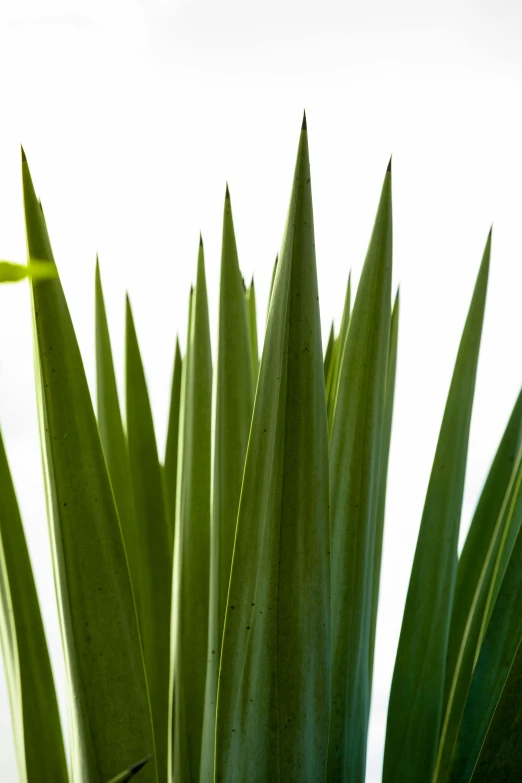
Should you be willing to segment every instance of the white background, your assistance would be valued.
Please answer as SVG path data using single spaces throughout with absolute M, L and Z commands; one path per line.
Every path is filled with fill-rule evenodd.
M 281 240 L 289 197 L 303 108 L 308 118 L 319 283 L 324 340 L 332 318 L 339 324 L 349 269 L 358 281 L 389 156 L 393 153 L 394 285 L 401 284 L 400 341 L 367 781 L 380 780 L 388 695 L 405 596 L 425 494 L 456 351 L 489 227 L 494 220 L 492 264 L 473 418 L 462 529 L 465 533 L 483 481 L 521 384 L 522 176 L 522 6 L 509 0 L 370 1 L 238 0 L 0 0 L 0 259 L 25 260 L 19 143 L 24 145 L 47 222 L 91 386 L 94 391 L 94 262 L 98 250 L 120 385 L 123 394 L 124 293 L 130 292 L 151 396 L 159 448 L 163 456 L 175 335 L 185 340 L 188 290 L 195 277 L 199 229 L 205 242 L 211 323 L 215 337 L 224 183 L 229 180 L 240 261 L 246 280 L 255 274 L 260 327 L 264 322 L 272 265 Z M 28 285 L 0 288 L 0 422 L 26 529 L 63 711 L 64 682 L 47 533 L 36 415 Z M 0 781 L 17 781 L 7 695 L 0 666 Z

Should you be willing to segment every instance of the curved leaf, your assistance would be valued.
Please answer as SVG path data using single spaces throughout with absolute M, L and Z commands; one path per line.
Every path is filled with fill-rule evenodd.
M 81 357 L 61 283 L 58 279 L 39 281 L 31 286 L 38 407 L 53 559 L 69 687 L 70 740 L 73 778 L 90 783 L 102 783 L 126 766 L 129 758 L 139 758 L 155 751 L 146 680 L 135 605 L 119 519 Z M 28 257 L 54 261 L 42 211 L 35 194 L 27 163 L 23 155 L 22 170 Z M 147 768 L 143 781 L 157 781 L 155 763 Z
M 17 756 L 19 780 L 30 783 L 67 783 L 68 775 L 58 707 L 50 661 L 28 549 L 2 438 L 0 433 L 0 638 L 6 671 Z
M 471 417 L 490 262 L 491 231 L 488 238 L 460 344 L 443 418 L 426 498 L 407 596 L 392 683 L 388 713 L 383 781 L 406 783 L 432 779 L 441 729 L 447 647 L 457 572 L 457 551 Z

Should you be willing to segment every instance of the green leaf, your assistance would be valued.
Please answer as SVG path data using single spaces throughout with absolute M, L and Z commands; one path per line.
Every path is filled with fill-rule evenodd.
M 374 558 L 380 481 L 380 454 L 385 412 L 386 377 L 390 336 L 392 256 L 392 217 L 391 170 L 389 166 L 385 176 L 375 222 L 359 284 L 341 361 L 339 381 L 330 436 L 330 494 L 332 593 L 332 707 L 327 778 L 330 782 L 364 780 L 367 731 L 370 703 L 369 655 Z
M 19 780 L 31 783 L 67 783 L 68 777 L 64 747 L 54 683 L 37 594 L 22 523 L 2 438 L 0 433 L 0 568 L 0 640 L 3 652 L 12 716 L 18 768 Z
M 145 759 L 133 765 L 125 771 L 113 778 L 109 783 L 126 783 L 130 780 L 149 762 L 151 757 L 150 756 Z
M 509 681 L 511 670 L 516 681 L 520 676 L 520 645 L 522 638 L 522 615 L 520 610 L 522 596 L 522 448 L 517 459 L 516 479 L 510 497 L 506 531 L 513 529 L 517 531 L 516 538 L 482 643 L 477 651 L 477 658 L 458 736 L 452 756 L 451 770 L 448 780 L 452 783 L 470 779 L 483 746 L 485 750 L 484 763 L 495 752 L 499 750 L 499 741 L 503 739 L 502 724 L 506 730 L 512 721 L 520 703 L 520 690 L 514 695 L 510 692 L 515 681 Z M 490 726 L 493 733 L 484 747 L 485 740 Z M 504 552 L 499 546 L 497 565 Z
M 257 382 L 257 365 L 253 376 L 251 347 L 252 327 L 256 329 L 255 318 L 255 302 L 250 328 L 244 316 L 244 294 L 237 252 L 230 197 L 227 190 L 224 208 L 222 246 L 217 355 L 213 381 L 213 409 L 212 432 L 210 576 L 209 632 L 207 658 L 204 727 L 201 762 L 200 781 L 212 783 L 214 775 L 214 747 L 216 700 L 220 650 L 226 606 L 240 494 L 254 399 L 254 377 Z
M 393 678 L 388 712 L 383 781 L 417 782 L 432 780 L 443 715 L 445 669 L 453 599 L 457 572 L 457 549 L 465 476 L 470 424 L 488 279 L 491 244 L 491 231 L 488 238 L 459 348 L 440 432 L 423 513 L 406 602 Z
M 507 426 L 479 500 L 458 565 L 446 665 L 444 717 L 433 782 L 447 779 L 451 756 L 459 730 L 472 677 L 484 614 L 499 549 L 505 528 L 509 524 L 511 503 L 516 481 L 518 463 L 513 466 L 520 442 L 520 429 L 522 418 L 522 395 L 521 391 Z
M 476 590 L 486 558 L 512 473 L 521 438 L 522 416 L 522 390 L 514 407 L 478 502 L 458 564 L 457 576 L 452 613 L 446 668 L 446 693 L 449 694 L 460 646 Z
M 250 339 L 251 352 L 252 370 L 255 385 L 257 382 L 259 367 L 258 334 L 257 329 L 256 300 L 255 293 L 254 282 L 253 276 L 251 283 L 246 292 L 246 296 L 248 316 L 249 335 Z
M 338 348 L 335 352 L 332 358 L 332 374 L 330 380 L 330 386 L 328 390 L 329 395 L 327 399 L 328 411 L 329 431 L 331 431 L 335 405 L 339 386 L 340 372 L 349 327 L 351 311 L 351 274 L 349 274 L 341 323 L 340 330 L 338 337 Z
M 199 779 L 207 662 L 210 552 L 210 496 L 212 368 L 208 309 L 203 246 L 200 239 L 197 280 L 192 303 L 186 355 L 184 360 L 181 398 L 182 428 L 179 451 L 173 589 L 172 632 L 172 676 L 170 690 L 171 742 L 169 746 L 169 779 L 177 783 L 188 783 Z M 243 322 L 246 326 L 244 295 L 242 290 Z
M 132 483 L 128 489 L 133 493 L 136 514 L 139 575 L 138 601 L 141 633 L 153 721 L 159 780 L 164 781 L 167 775 L 170 654 L 170 631 L 173 551 L 170 545 L 171 537 L 167 520 L 162 480 L 150 403 L 130 302 L 127 296 L 126 305 L 126 399 L 128 444 Z
M 138 539 L 127 441 L 123 427 L 107 319 L 98 260 L 97 258 L 95 280 L 96 364 L 98 426 L 118 511 L 136 602 L 139 610 L 140 562 L 141 556 Z
M 133 594 L 119 520 L 81 357 L 61 283 L 58 278 L 31 285 L 38 408 L 52 549 L 69 689 L 70 741 L 73 778 L 91 783 L 103 783 L 126 766 L 129 758 L 141 758 L 155 750 L 144 666 Z M 27 163 L 23 155 L 22 170 L 28 257 L 54 261 L 42 211 L 35 194 Z M 155 764 L 150 764 L 143 781 L 157 781 Z
M 396 372 L 399 317 L 399 292 L 398 290 L 392 312 L 390 330 L 390 341 L 388 357 L 385 406 L 380 461 L 380 472 L 378 505 L 376 527 L 374 559 L 369 651 L 369 667 L 370 689 L 372 684 L 378 606 L 385 514 L 387 479 L 392 427 Z
M 176 492 L 178 456 L 178 447 L 180 420 L 180 409 L 182 366 L 182 359 L 178 339 L 176 339 L 176 346 L 172 382 L 170 407 L 164 466 L 164 485 L 166 496 L 167 515 L 169 524 L 169 549 L 173 553 L 175 528 Z
M 0 261 L 0 283 L 17 282 L 28 278 L 34 281 L 56 278 L 58 274 L 54 262 L 41 261 L 33 266 L 26 265 L 5 261 Z M 37 259 L 32 260 L 37 262 Z
M 327 425 L 322 346 L 318 300 L 308 142 L 305 121 L 299 143 L 292 193 L 272 295 L 243 480 L 222 647 L 217 711 L 215 781 L 314 781 L 325 780 L 330 704 L 330 598 Z
M 334 327 L 333 321 L 330 330 L 324 357 L 324 365 L 325 385 L 327 379 L 329 368 L 331 361 L 333 350 L 335 338 Z
M 518 646 L 516 654 L 498 702 L 471 779 L 475 783 L 486 780 L 490 783 L 505 783 L 519 781 L 522 767 L 522 744 L 520 740 L 522 729 L 522 704 L 520 698 L 522 687 L 522 639 Z
M 277 271 L 278 265 L 279 254 L 277 254 L 273 267 L 270 287 L 268 303 L 267 314 L 267 324 L 268 322 L 273 289 Z

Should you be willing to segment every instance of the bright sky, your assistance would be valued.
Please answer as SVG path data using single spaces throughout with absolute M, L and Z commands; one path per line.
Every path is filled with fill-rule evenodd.
M 22 260 L 25 254 L 19 144 L 24 145 L 47 222 L 91 386 L 94 391 L 94 263 L 98 250 L 121 389 L 123 370 L 124 293 L 130 292 L 151 395 L 159 448 L 163 454 L 175 335 L 184 343 L 188 292 L 195 276 L 199 230 L 205 242 L 211 323 L 215 333 L 224 183 L 229 180 L 240 261 L 246 280 L 255 274 L 260 326 L 264 323 L 272 265 L 281 240 L 289 198 L 303 107 L 308 119 L 319 283 L 324 340 L 333 317 L 338 326 L 349 269 L 358 281 L 389 156 L 393 153 L 394 285 L 402 285 L 398 367 L 367 782 L 380 781 L 387 702 L 406 591 L 427 484 L 454 360 L 488 230 L 494 220 L 492 264 L 472 429 L 462 528 L 466 530 L 485 475 L 521 384 L 522 182 L 522 6 L 513 0 L 366 1 L 313 0 L 176 0 L 1 0 L 0 19 L 0 258 Z M 0 422 L 23 515 L 63 711 L 64 681 L 48 542 L 34 390 L 31 324 L 27 284 L 0 289 Z M 16 780 L 7 693 L 0 664 L 0 780 Z

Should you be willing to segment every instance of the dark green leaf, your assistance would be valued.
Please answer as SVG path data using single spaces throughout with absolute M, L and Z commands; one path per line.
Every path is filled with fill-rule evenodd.
M 488 279 L 491 243 L 491 232 L 486 245 L 460 345 L 442 422 L 423 513 L 408 591 L 392 683 L 388 714 L 383 783 L 429 781 L 433 775 L 443 716 L 444 684 L 448 640 L 457 571 L 457 551 L 471 417 Z
M 330 702 L 330 597 L 327 427 L 322 346 L 317 288 L 313 219 L 307 132 L 301 132 L 291 199 L 271 300 L 244 474 L 223 639 L 218 696 L 216 739 L 216 780 L 308 782 L 325 780 Z

